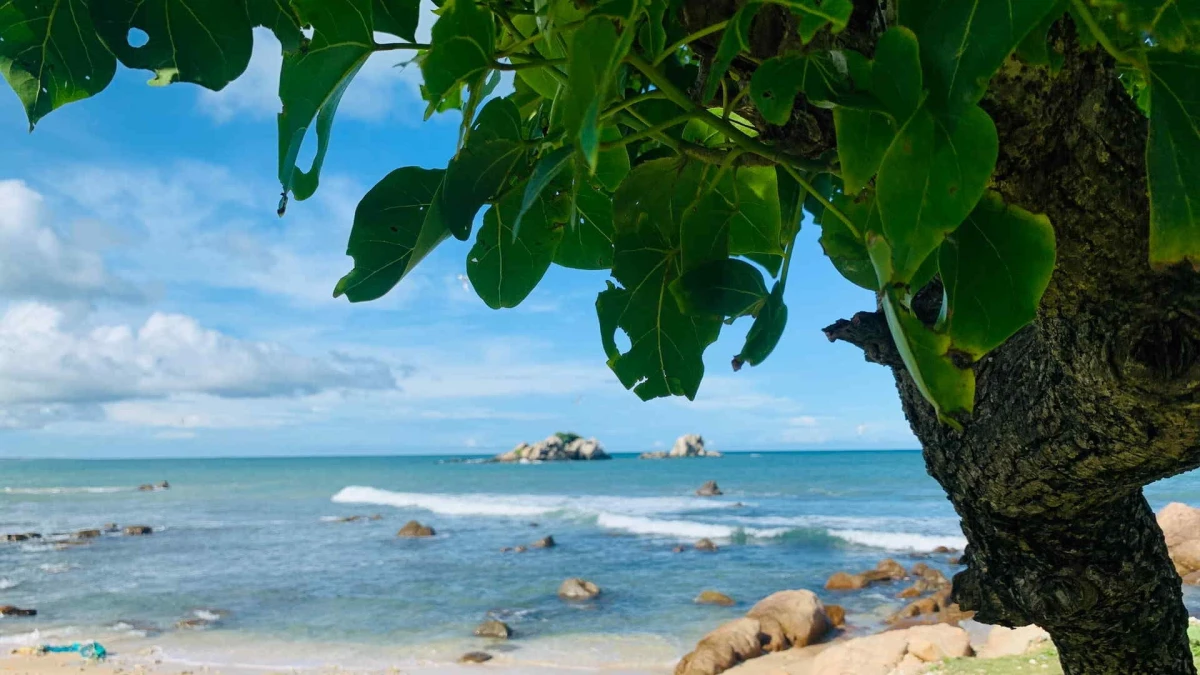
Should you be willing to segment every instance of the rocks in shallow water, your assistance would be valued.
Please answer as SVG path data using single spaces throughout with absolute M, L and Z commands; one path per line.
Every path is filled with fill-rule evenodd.
M 531 548 L 552 548 L 556 546 L 556 543 L 553 536 L 548 536 L 538 540 L 531 544 Z
M 527 547 L 522 545 L 523 546 L 516 546 L 513 550 L 513 552 L 518 553 L 522 553 L 527 551 Z
M 736 604 L 736 601 L 726 594 L 712 590 L 704 590 L 693 601 L 698 604 L 706 604 L 722 606 L 732 606 Z
M 201 630 L 209 627 L 213 622 L 207 619 L 197 617 L 193 618 L 182 619 L 176 622 L 175 627 L 181 630 Z
M 474 663 L 483 663 L 491 660 L 493 656 L 485 652 L 477 651 L 473 651 L 464 654 L 458 658 L 458 662 L 463 664 Z
M 676 546 L 672 548 L 672 552 L 675 553 L 682 553 L 686 551 L 686 547 L 682 545 L 676 545 Z
M 649 452 L 644 452 L 639 455 L 639 459 L 665 459 L 669 456 L 667 451 L 651 451 Z
M 826 604 L 824 607 L 826 615 L 831 627 L 839 628 L 845 625 L 845 610 L 842 606 L 834 604 Z
M 558 433 L 534 444 L 521 443 L 512 450 L 493 457 L 494 462 L 528 462 L 577 460 L 581 461 L 610 459 L 609 455 L 604 451 L 602 446 L 595 438 L 585 439 L 574 434 Z
M 123 534 L 127 536 L 141 536 L 153 534 L 153 530 L 151 527 L 143 525 L 132 525 L 130 526 L 126 526 L 123 530 Z
M 102 530 L 107 533 L 112 533 L 119 532 L 120 529 L 117 523 L 107 523 L 103 526 Z
M 3 539 L 8 542 L 18 542 L 36 539 L 41 539 L 41 533 L 18 533 L 6 534 Z
M 564 581 L 560 586 L 557 593 L 560 598 L 567 600 L 578 601 L 589 600 L 596 597 L 601 593 L 601 589 L 594 583 L 581 578 L 571 578 Z
M 764 652 L 760 638 L 760 623 L 754 619 L 743 617 L 720 626 L 703 637 L 697 644 L 694 650 L 683 657 L 674 669 L 674 675 L 716 675 L 746 660 L 760 656 Z
M 869 582 L 900 580 L 906 578 L 908 574 L 904 567 L 894 560 L 889 558 L 880 561 L 877 565 L 875 569 L 864 572 L 862 575 Z
M 958 553 L 957 549 L 952 548 L 945 546 L 939 546 L 934 548 L 932 552 L 936 554 L 949 554 Z
M 436 534 L 435 530 L 431 527 L 422 524 L 414 520 L 406 523 L 397 533 L 396 537 L 417 538 L 431 537 Z
M 826 590 L 856 590 L 866 587 L 872 583 L 899 580 L 906 578 L 908 574 L 904 567 L 891 558 L 880 561 L 874 569 L 866 571 L 860 574 L 851 574 L 847 572 L 837 572 L 828 579 L 825 586 Z M 924 570 L 929 568 L 922 563 L 918 563 Z
M 166 490 L 170 488 L 170 485 L 168 481 L 161 481 L 154 484 L 145 484 L 139 485 L 137 489 L 144 492 Z
M 75 532 L 72 536 L 77 539 L 88 539 L 100 537 L 102 533 L 100 529 L 88 529 L 86 530 L 82 530 Z
M 706 497 L 713 496 L 719 496 L 723 494 L 715 480 L 709 480 L 694 492 L 698 496 Z
M 25 609 L 10 605 L 0 605 L 0 616 L 11 617 L 29 617 L 37 615 L 37 609 Z
M 703 538 L 694 543 L 694 548 L 699 551 L 708 552 L 714 552 L 718 551 L 718 547 L 711 539 Z
M 823 604 L 812 591 L 805 590 L 788 590 L 775 593 L 760 601 L 746 614 L 747 618 L 756 619 L 760 624 L 760 633 L 768 638 L 763 649 L 773 652 L 794 647 L 802 647 L 814 642 L 826 633 L 830 627 Z
M 867 579 L 863 575 L 855 574 L 851 574 L 843 571 L 839 571 L 830 576 L 825 585 L 825 590 L 857 590 L 866 587 L 868 583 Z
M 946 561 L 951 565 L 961 565 L 966 564 L 962 562 L 961 557 L 955 556 L 950 558 Z
M 474 630 L 474 635 L 478 637 L 501 639 L 508 639 L 512 634 L 511 628 L 506 623 L 496 620 L 488 620 L 478 625 Z

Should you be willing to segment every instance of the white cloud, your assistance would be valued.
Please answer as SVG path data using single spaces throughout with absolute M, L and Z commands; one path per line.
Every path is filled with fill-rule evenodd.
M 97 252 L 84 248 L 65 238 L 49 224 L 43 197 L 20 180 L 0 180 L 0 295 L 11 298 L 33 298 L 55 300 L 93 299 L 107 297 L 134 298 L 139 295 L 129 283 L 113 276 L 107 269 L 103 259 Z
M 11 306 L 0 318 L 0 406 L 86 404 L 135 399 L 158 398 L 190 393 L 236 398 L 304 395 L 335 388 L 386 389 L 396 386 L 390 369 L 376 360 L 331 354 L 318 358 L 301 355 L 276 344 L 237 339 L 202 326 L 186 315 L 154 313 L 140 326 L 72 324 L 61 310 L 41 303 L 24 303 Z

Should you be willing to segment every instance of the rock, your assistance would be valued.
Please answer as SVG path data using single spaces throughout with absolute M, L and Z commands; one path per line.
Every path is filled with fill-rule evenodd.
M 922 577 L 925 573 L 931 569 L 926 563 L 922 562 L 918 562 L 912 567 L 910 571 L 910 575 L 916 577 Z
M 1051 639 L 1046 631 L 1035 625 L 1029 625 L 1013 629 L 1001 626 L 994 626 L 988 634 L 987 640 L 984 646 L 980 648 L 978 655 L 982 658 L 995 658 L 1009 656 L 1019 656 L 1027 653 L 1039 647 Z
M 41 539 L 41 535 L 38 533 L 14 533 L 5 535 L 5 541 L 10 542 L 19 542 L 34 539 Z
M 651 451 L 649 452 L 644 452 L 639 455 L 639 459 L 666 459 L 668 455 L 667 451 Z
M 706 497 L 713 496 L 719 496 L 723 494 L 715 481 L 709 480 L 694 492 L 698 496 Z
M 500 550 L 501 553 L 508 553 L 513 551 L 513 547 L 502 547 Z
M 794 647 L 803 647 L 816 641 L 828 631 L 830 627 L 823 604 L 812 591 L 804 590 L 787 590 L 775 593 L 760 601 L 747 612 L 746 617 L 757 620 L 760 625 L 760 631 L 768 640 L 763 644 L 764 650 L 773 652 Z
M 934 548 L 932 552 L 936 554 L 949 554 L 958 553 L 957 549 L 952 548 L 944 546 L 939 546 Z
M 686 548 L 686 547 L 682 545 L 678 545 L 674 547 L 673 546 L 672 552 L 675 553 L 681 553 L 685 552 Z
M 863 573 L 862 576 L 869 582 L 900 580 L 907 577 L 907 572 L 904 567 L 894 560 L 889 558 L 883 560 L 878 563 L 875 569 Z
M 397 533 L 396 537 L 417 538 L 432 537 L 437 533 L 432 527 L 421 524 L 417 521 L 413 520 L 406 523 Z
M 601 593 L 601 589 L 594 583 L 580 578 L 571 578 L 564 581 L 560 586 L 557 593 L 560 598 L 567 600 L 579 601 L 592 599 L 596 597 Z
M 489 661 L 493 658 L 492 655 L 485 652 L 477 651 L 473 651 L 464 654 L 458 658 L 458 662 L 463 664 L 474 663 L 483 663 Z
M 348 522 L 356 522 L 363 519 L 364 517 L 360 515 L 349 516 L 336 518 L 333 522 L 345 523 Z
M 531 544 L 531 548 L 551 548 L 557 546 L 553 536 L 547 536 L 538 540 Z
M 153 534 L 153 530 L 151 527 L 143 525 L 132 525 L 130 526 L 126 526 L 123 530 L 123 534 L 127 536 L 141 536 Z
M 190 618 L 177 621 L 175 627 L 182 630 L 197 630 L 204 629 L 210 626 L 213 622 L 204 618 Z
M 156 489 L 165 490 L 171 488 L 169 482 L 164 480 L 159 482 L 155 486 Z
M 693 601 L 698 604 L 707 604 L 723 606 L 732 606 L 736 604 L 736 601 L 727 595 L 717 591 L 709 590 L 704 590 Z
M 671 458 L 710 457 L 721 457 L 720 453 L 713 451 L 706 450 L 704 441 L 701 436 L 694 434 L 689 434 L 681 436 L 677 439 L 667 456 Z
M 1194 571 L 1200 570 L 1200 539 L 1193 539 L 1184 541 L 1167 550 L 1177 572 L 1182 576 Z
M 102 528 L 104 532 L 109 533 L 114 533 L 120 531 L 120 529 L 117 523 L 107 523 Z
M 702 538 L 695 543 L 694 548 L 699 551 L 710 552 L 714 552 L 718 551 L 718 546 L 710 539 L 706 538 Z
M 25 617 L 37 616 L 37 609 L 24 609 L 9 605 L 0 605 L 0 616 Z
M 510 628 L 506 623 L 496 620 L 488 620 L 478 625 L 474 630 L 474 635 L 478 637 L 501 639 L 507 639 L 513 634 Z
M 746 660 L 760 656 L 763 652 L 760 636 L 761 627 L 758 621 L 747 617 L 743 617 L 722 625 L 702 638 L 693 651 L 684 656 L 677 665 L 673 675 L 716 675 Z
M 953 565 L 960 565 L 964 564 L 961 557 L 957 556 L 953 556 L 947 560 L 948 564 Z
M 154 491 L 156 487 L 152 484 L 143 484 L 138 486 L 138 491 Z
M 839 628 L 845 625 L 845 610 L 842 606 L 834 604 L 828 604 L 824 606 L 827 619 L 832 627 Z
M 823 675 L 913 675 L 925 671 L 928 663 L 950 658 L 966 657 L 972 654 L 969 635 L 961 628 L 944 625 L 920 626 L 898 631 L 891 631 L 834 644 L 820 653 L 813 662 L 811 672 Z
M 516 546 L 513 550 L 514 553 L 523 553 L 527 551 L 527 547 L 522 545 L 518 545 L 520 546 Z
M 578 460 L 585 461 L 611 459 L 600 444 L 595 438 L 585 439 L 573 433 L 559 433 L 533 444 L 521 443 L 512 450 L 493 457 L 494 462 L 532 462 Z
M 1168 549 L 1173 548 L 1189 540 L 1200 539 L 1200 509 L 1195 508 L 1179 502 L 1174 502 L 1167 505 L 1157 514 L 1156 519 L 1163 533 Z
M 864 588 L 868 583 L 867 579 L 862 575 L 848 573 L 843 571 L 840 571 L 833 574 L 827 581 L 825 585 L 825 590 L 858 590 Z
M 904 589 L 895 596 L 901 599 L 909 599 L 918 597 L 923 593 L 915 583 L 914 585 Z
M 381 514 L 373 514 L 368 517 L 368 520 L 373 521 L 378 521 L 383 519 L 385 517 Z
M 82 530 L 75 532 L 72 536 L 77 539 L 88 539 L 100 537 L 102 533 L 99 529 L 89 529 L 87 530 Z
M 1182 577 L 1182 583 L 1185 585 L 1200 586 L 1200 571 L 1196 571 L 1187 574 Z

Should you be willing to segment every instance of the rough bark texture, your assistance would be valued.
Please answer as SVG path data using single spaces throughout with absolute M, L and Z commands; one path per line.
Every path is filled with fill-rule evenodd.
M 1054 31 L 1067 60 L 1057 75 L 1010 61 L 995 78 L 983 106 L 997 122 L 1001 153 L 992 186 L 1009 202 L 1049 215 L 1057 236 L 1057 267 L 1036 322 L 977 364 L 976 410 L 962 433 L 940 424 L 902 365 L 880 313 L 864 312 L 826 328 L 830 340 L 844 340 L 864 349 L 867 359 L 893 368 L 906 415 L 922 443 L 927 466 L 959 512 L 968 541 L 967 570 L 955 577 L 955 599 L 981 621 L 1013 626 L 1036 623 L 1051 632 L 1068 675 L 1194 674 L 1186 633 L 1187 620 L 1178 579 L 1141 488 L 1149 482 L 1200 466 L 1200 275 L 1188 267 L 1154 271 L 1148 264 L 1148 204 L 1144 158 L 1147 123 L 1124 91 L 1111 60 L 1101 51 L 1080 49 L 1068 20 Z M 827 152 L 831 142 L 824 111 L 799 106 L 783 130 L 760 126 L 766 135 L 795 154 L 816 158 Z M 866 52 L 891 15 L 886 1 L 859 1 L 850 27 L 837 40 Z M 696 28 L 728 16 L 734 2 L 686 2 L 685 17 Z M 756 55 L 765 56 L 787 47 L 789 30 L 760 26 L 751 31 Z M 919 294 L 923 305 L 940 303 L 941 289 L 936 284 Z

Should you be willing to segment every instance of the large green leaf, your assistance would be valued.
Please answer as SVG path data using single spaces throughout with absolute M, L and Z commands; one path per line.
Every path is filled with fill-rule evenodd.
M 284 53 L 279 90 L 284 110 L 278 115 L 279 177 L 284 193 L 293 191 L 298 199 L 304 200 L 315 192 L 328 146 L 333 119 L 342 96 L 355 75 L 370 55 L 374 46 L 370 21 L 371 7 L 370 0 L 292 0 L 302 20 L 313 27 L 313 36 L 306 49 Z M 307 132 L 315 119 L 317 125 L 318 147 L 310 171 L 306 172 L 297 167 L 297 159 Z
M 599 160 L 599 147 L 601 140 L 599 117 L 601 109 L 609 97 L 616 72 L 629 49 L 632 39 L 632 32 L 619 33 L 610 18 L 595 15 L 576 31 L 570 46 L 565 97 L 555 102 L 562 107 L 562 121 L 571 139 L 578 144 L 591 170 L 595 171 Z
M 855 234 L 846 223 L 836 216 L 830 216 L 822 219 L 822 232 L 819 242 L 825 254 L 844 277 L 853 283 L 869 290 L 879 290 L 880 286 L 875 270 L 868 254 L 864 238 Z M 870 231 L 878 232 L 880 228 L 878 211 L 875 206 L 874 196 L 869 194 L 856 198 L 845 195 L 836 196 L 833 202 L 840 212 L 853 222 L 860 234 Z
M 846 193 L 855 194 L 861 191 L 878 171 L 883 158 L 897 132 L 897 127 L 890 116 L 877 112 L 839 107 L 834 110 L 834 118 L 838 155 Z
M 522 207 L 523 191 L 515 190 L 486 212 L 475 243 L 467 257 L 467 274 L 475 291 L 488 306 L 495 309 L 516 307 L 532 292 L 551 264 L 556 249 L 563 237 L 563 223 L 556 222 L 546 201 L 540 196 L 525 214 L 519 233 L 514 231 L 513 224 Z
M 945 293 L 938 330 L 948 335 L 955 350 L 965 353 L 975 360 L 1000 345 L 1018 330 L 1035 319 L 1037 307 L 1053 273 L 1055 257 L 1054 231 L 1048 219 L 1015 206 L 1006 205 L 998 193 L 988 192 L 965 222 L 950 235 L 938 250 L 938 262 Z
M 742 351 L 732 359 L 733 370 L 737 371 L 745 364 L 756 366 L 763 362 L 773 351 L 781 338 L 787 323 L 788 309 L 783 300 L 785 281 L 780 279 L 775 285 L 748 332 Z
M 768 292 L 761 272 L 752 265 L 741 260 L 725 258 L 706 262 L 687 272 L 671 283 L 670 289 L 683 314 L 730 318 L 756 314 L 767 300 Z
M 679 246 L 680 252 L 678 266 L 680 274 L 691 272 L 709 262 L 726 259 L 730 251 L 730 231 L 731 223 L 738 209 L 736 202 L 728 201 L 718 190 L 703 191 L 698 198 L 685 209 L 679 227 Z
M 1178 52 L 1200 45 L 1200 4 L 1192 0 L 1091 0 L 1093 5 L 1113 11 L 1123 29 L 1138 36 L 1149 36 L 1154 44 Z
M 970 213 L 986 188 L 998 156 L 998 140 L 995 126 L 990 117 L 977 105 L 964 110 L 952 128 L 924 107 L 920 108 L 899 132 L 882 160 L 877 179 L 877 200 L 883 231 L 891 249 L 890 283 L 908 283 L 930 254 Z
M 279 41 L 284 51 L 294 51 L 300 48 L 304 38 L 301 28 L 301 22 L 295 10 L 287 0 L 246 0 L 246 6 L 248 17 L 254 26 L 260 26 L 270 29 Z
M 1150 199 L 1150 257 L 1152 265 L 1161 266 L 1186 261 L 1200 268 L 1200 56 L 1195 53 L 1175 54 L 1150 49 L 1148 56 L 1150 79 L 1150 128 L 1147 146 L 1147 163 Z
M 959 368 L 950 357 L 950 338 L 927 327 L 912 311 L 901 303 L 895 290 L 884 294 L 882 303 L 892 336 L 908 372 L 925 398 L 932 403 L 940 419 L 947 424 L 961 428 L 961 418 L 973 411 L 975 383 L 974 371 L 969 368 Z
M 496 34 L 494 19 L 490 11 L 480 8 L 474 0 L 446 0 L 431 31 L 431 47 L 421 61 L 421 69 L 424 76 L 424 84 L 430 103 L 426 118 L 432 114 L 441 100 L 455 91 L 464 83 L 472 80 L 491 67 L 494 59 Z
M 248 65 L 252 49 L 252 26 L 248 17 L 244 0 L 207 0 L 203 3 L 184 0 L 99 0 L 89 4 L 96 32 L 116 57 L 127 67 L 154 71 L 153 85 L 166 85 L 176 81 L 195 83 L 212 90 L 219 90 L 242 74 Z M 143 45 L 133 46 L 130 42 L 131 28 L 143 31 L 149 39 Z
M 573 157 L 574 147 L 567 145 L 550 151 L 539 159 L 533 170 L 532 174 L 526 185 L 520 209 L 512 226 L 514 231 L 519 232 L 524 215 L 536 204 L 550 185 L 570 164 Z
M 683 160 L 677 157 L 666 157 L 645 162 L 635 167 L 616 192 L 613 199 L 613 219 L 615 230 L 619 233 L 627 231 L 635 232 L 644 222 L 659 228 L 665 238 L 676 240 L 685 210 L 696 200 L 705 181 L 707 167 L 700 162 Z
M 1064 56 L 1051 48 L 1049 33 L 1054 24 L 1065 16 L 1070 0 L 1056 0 L 1056 4 L 1025 37 L 1018 46 L 1016 52 L 1019 57 L 1030 64 L 1049 67 L 1052 73 L 1057 73 L 1064 61 Z
M 738 54 L 749 49 L 749 34 L 752 22 L 763 4 L 761 0 L 749 0 L 737 10 L 726 27 L 718 46 L 706 78 L 701 100 L 705 103 L 714 97 L 726 72 Z
M 729 243 L 730 253 L 737 255 L 753 254 L 782 255 L 781 229 L 782 221 L 777 176 L 774 167 L 750 166 L 737 168 L 734 172 L 725 174 L 715 188 L 736 210 L 730 222 Z
M 889 30 L 880 37 L 871 70 L 872 78 L 871 91 L 901 126 L 914 114 L 920 104 L 925 84 L 921 68 L 920 51 L 916 35 L 908 28 L 896 27 Z
M 931 102 L 935 107 L 955 114 L 976 103 L 981 99 L 992 76 L 1032 29 L 1037 26 L 1056 4 L 1058 0 L 934 0 L 926 9 L 922 21 L 909 25 L 917 34 Z
M 374 30 L 397 36 L 412 43 L 416 40 L 415 34 L 419 23 L 420 11 L 420 0 L 373 0 Z
M 466 144 L 449 164 L 444 183 L 439 196 L 439 203 L 446 225 L 454 236 L 464 241 L 468 238 L 477 212 L 486 203 L 495 197 L 511 182 L 514 171 L 523 165 L 529 150 L 521 139 L 521 124 L 519 112 L 513 102 L 506 98 L 496 98 L 489 102 L 480 113 L 467 138 Z
M 803 42 L 808 43 L 822 29 L 829 25 L 831 31 L 836 33 L 845 28 L 853 11 L 853 4 L 851 0 L 771 0 L 774 4 L 778 4 L 789 8 L 798 19 L 797 32 Z
M 608 190 L 615 190 L 630 172 L 631 166 L 628 152 L 625 146 L 622 145 L 599 151 L 595 172 L 596 179 Z M 600 128 L 600 140 L 605 143 L 620 140 L 623 135 L 618 127 L 614 125 L 605 125 Z
M 575 220 L 565 228 L 562 241 L 556 251 L 554 262 L 565 267 L 590 270 L 606 270 L 611 268 L 613 263 L 613 197 L 588 183 L 576 186 L 575 201 Z
M 357 207 L 347 251 L 354 258 L 355 268 L 339 281 L 334 292 L 334 297 L 345 295 L 352 302 L 368 301 L 382 297 L 416 266 L 439 243 L 448 237 L 449 233 L 435 211 L 434 196 L 446 172 L 405 166 L 392 172 L 370 190 Z
M 97 37 L 85 0 L 10 0 L 0 4 L 0 71 L 18 96 L 25 108 L 31 131 L 41 118 L 63 105 L 95 95 L 107 86 L 115 73 L 116 61 Z
M 808 102 L 815 103 L 833 101 L 837 91 L 848 86 L 848 72 L 839 71 L 835 57 L 829 52 L 814 52 L 803 54 L 792 54 L 770 58 L 762 63 L 755 71 L 751 78 L 750 95 L 759 111 L 768 122 L 780 126 L 785 125 L 789 121 L 797 94 L 804 93 Z

